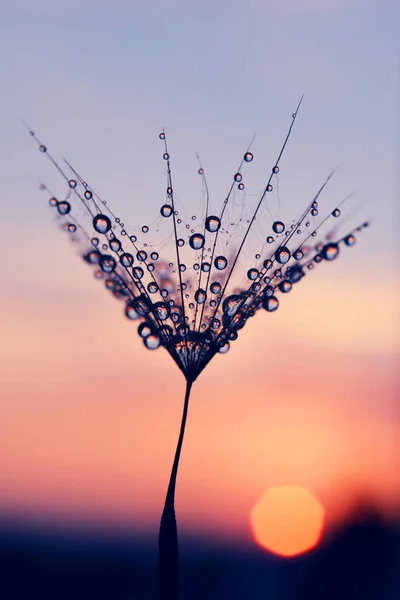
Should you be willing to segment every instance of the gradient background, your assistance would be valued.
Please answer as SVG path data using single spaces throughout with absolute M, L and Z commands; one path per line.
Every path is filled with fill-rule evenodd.
M 295 217 L 333 167 L 340 166 L 327 195 L 329 207 L 354 189 L 362 205 L 353 225 L 370 218 L 373 224 L 337 262 L 319 267 L 286 298 L 277 314 L 257 314 L 225 357 L 217 356 L 194 385 L 177 489 L 177 513 L 181 532 L 232 542 L 251 543 L 249 511 L 269 485 L 301 484 L 316 492 L 326 509 L 328 531 L 338 526 L 361 498 L 368 499 L 386 520 L 400 511 L 399 379 L 396 373 L 400 353 L 398 226 L 398 53 L 394 33 L 400 30 L 398 0 L 285 0 L 279 3 L 258 0 L 191 3 L 175 0 L 140 2 L 17 0 L 3 7 L 0 26 L 1 234 L 2 241 L 0 313 L 0 512 L 1 518 L 116 528 L 154 536 L 157 530 L 180 420 L 185 382 L 165 351 L 145 352 L 134 325 L 121 316 L 121 306 L 105 293 L 56 227 L 44 196 L 38 190 L 39 180 L 56 187 L 61 183 L 17 119 L 23 117 L 52 151 L 67 156 L 125 220 L 128 230 L 155 216 L 163 199 L 158 192 L 165 180 L 158 137 L 161 125 L 167 129 L 182 201 L 190 208 L 197 185 L 195 151 L 199 151 L 208 170 L 212 195 L 218 203 L 251 136 L 257 131 L 256 149 L 271 165 L 299 96 L 306 95 L 283 165 L 281 180 L 281 200 L 284 213 Z

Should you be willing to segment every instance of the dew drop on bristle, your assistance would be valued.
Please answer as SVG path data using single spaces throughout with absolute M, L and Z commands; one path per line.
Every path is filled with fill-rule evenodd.
M 153 305 L 153 310 L 155 315 L 157 319 L 163 321 L 167 319 L 169 315 L 169 312 L 167 307 L 164 302 L 158 302 Z
M 225 269 L 228 263 L 226 257 L 221 255 L 222 256 L 217 256 L 214 260 L 214 265 L 217 270 L 221 270 Z
M 286 264 L 290 259 L 291 255 L 290 251 L 287 247 L 283 246 L 281 246 L 276 250 L 275 255 L 275 260 L 280 264 Z
M 143 225 L 141 229 L 143 233 L 148 233 L 149 229 L 150 228 L 146 225 Z
M 53 197 L 49 199 L 49 204 L 52 208 L 53 207 L 57 206 L 58 202 L 56 198 Z
M 263 267 L 267 270 L 271 268 L 273 263 L 272 262 L 270 259 L 265 259 L 263 263 Z
M 110 242 L 109 245 L 111 250 L 118 253 L 121 248 L 121 242 L 117 238 L 113 238 Z
M 125 314 L 129 320 L 135 320 L 139 318 L 139 315 L 137 311 L 135 310 L 133 302 L 135 301 L 131 301 L 127 303 L 125 309 Z
M 229 317 L 233 317 L 236 313 L 240 305 L 244 300 L 242 296 L 234 294 L 225 298 L 222 304 L 222 309 L 225 315 Z
M 200 288 L 195 292 L 194 297 L 195 301 L 199 304 L 203 304 L 206 301 L 207 297 L 206 291 Z
M 212 282 L 210 286 L 210 290 L 212 294 L 219 294 L 221 291 L 221 284 L 218 282 Z
M 208 262 L 203 262 L 201 265 L 201 270 L 204 272 L 209 272 L 211 268 L 211 264 Z
M 332 216 L 335 217 L 339 217 L 341 214 L 341 212 L 339 208 L 335 208 L 332 213 Z
M 141 250 L 142 251 L 138 251 L 136 256 L 138 261 L 142 262 L 146 261 L 147 257 L 147 253 L 145 251 Z
M 39 151 L 43 153 L 46 153 L 47 149 L 46 146 L 41 144 L 39 147 Z M 33 133 L 32 131 L 31 134 Z
M 194 250 L 198 250 L 202 248 L 204 246 L 205 240 L 204 236 L 202 234 L 196 233 L 192 235 L 191 236 L 189 240 L 189 244 Z
M 299 264 L 294 264 L 286 269 L 285 276 L 288 281 L 293 284 L 298 282 L 304 275 L 304 273 L 301 265 Z
M 245 187 L 243 183 L 239 183 L 238 185 L 238 189 L 242 191 L 243 189 L 244 191 L 244 187 Z
M 162 140 L 166 139 L 165 138 L 165 135 L 162 131 L 159 135 L 159 139 Z
M 277 165 L 273 167 L 272 172 L 275 174 L 279 173 L 279 165 L 278 167 Z
M 69 202 L 65 201 L 59 201 L 57 205 L 57 209 L 60 215 L 65 215 L 69 213 L 71 209 L 71 206 Z
M 279 305 L 279 301 L 278 300 L 275 296 L 270 296 L 272 297 L 265 297 L 263 301 L 263 307 L 266 311 L 271 312 L 273 312 L 278 309 Z
M 311 209 L 311 215 L 314 217 L 318 215 L 318 210 L 316 208 L 312 208 L 314 209 Z
M 164 160 L 169 160 L 169 155 L 168 153 L 164 153 L 163 156 Z
M 329 260 L 333 260 L 338 256 L 339 252 L 339 245 L 336 243 L 331 243 L 327 244 L 322 248 L 321 253 L 322 257 L 326 260 L 331 261 Z
M 161 207 L 160 211 L 161 215 L 166 218 L 170 217 L 173 213 L 173 209 L 171 205 L 165 204 Z
M 226 354 L 229 351 L 230 347 L 230 346 L 229 342 L 227 342 L 218 348 L 218 352 L 222 354 Z
M 152 294 L 156 293 L 158 290 L 159 289 L 157 283 L 153 282 L 150 282 L 147 287 L 148 292 Z
M 246 152 L 246 154 L 244 156 L 244 161 L 246 162 L 250 162 L 252 161 L 254 157 L 252 153 L 250 152 Z
M 83 259 L 87 262 L 91 264 L 98 264 L 100 260 L 101 254 L 97 250 L 93 250 L 93 251 L 86 253 L 83 257 Z
M 252 268 L 247 271 L 247 275 L 248 279 L 249 279 L 253 281 L 256 279 L 259 274 L 259 272 L 256 268 Z
M 353 246 L 356 242 L 355 236 L 351 234 L 344 238 L 344 243 L 348 246 Z
M 119 259 L 122 266 L 126 268 L 130 267 L 133 263 L 134 262 L 134 258 L 132 254 L 128 253 L 124 253 L 120 255 Z
M 204 169 L 203 168 L 199 168 L 198 170 L 198 174 L 201 175 L 205 174 L 204 173 Z
M 180 239 L 177 239 L 176 243 L 178 247 L 183 247 L 185 243 L 185 242 L 182 238 L 178 238 Z
M 134 278 L 135 279 L 139 280 L 143 277 L 144 273 L 143 269 L 140 267 L 134 267 L 132 270 L 132 274 Z
M 220 227 L 221 223 L 220 218 L 214 215 L 211 215 L 206 218 L 205 227 L 209 232 L 213 233 L 218 231 Z
M 86 200 L 88 200 L 92 199 L 93 195 L 91 191 L 90 190 L 86 190 L 84 193 L 84 196 Z
M 68 184 L 71 189 L 75 189 L 77 186 L 77 181 L 73 179 L 70 179 L 68 182 Z
M 282 233 L 285 229 L 285 226 L 283 222 L 281 221 L 275 221 L 272 226 L 274 233 L 278 234 Z
M 292 284 L 291 282 L 287 280 L 284 280 L 280 282 L 278 286 L 279 290 L 283 293 L 288 293 L 292 288 Z
M 110 273 L 114 271 L 116 266 L 116 262 L 114 258 L 110 255 L 101 255 L 100 259 L 99 260 L 99 264 L 102 271 L 106 273 Z
M 76 232 L 77 227 L 76 226 L 75 224 L 71 223 L 69 224 L 68 225 L 68 232 L 72 233 Z
M 271 192 L 273 190 L 273 186 L 270 184 L 268 184 L 266 190 L 267 192 Z
M 270 244 L 274 242 L 274 237 L 270 236 L 269 235 L 266 239 L 266 242 Z
M 150 324 L 145 321 L 144 320 L 138 327 L 138 333 L 140 337 L 145 338 L 149 336 L 153 331 L 152 326 L 151 328 Z
M 93 226 L 96 231 L 103 234 L 108 232 L 111 228 L 111 222 L 108 216 L 103 214 L 97 214 L 93 219 Z
M 144 344 L 149 350 L 153 350 L 157 349 L 160 345 L 161 342 L 159 337 L 153 334 L 152 334 L 145 338 L 144 339 Z

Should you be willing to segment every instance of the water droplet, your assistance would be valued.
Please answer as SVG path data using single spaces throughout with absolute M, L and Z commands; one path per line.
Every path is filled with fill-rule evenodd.
M 266 239 L 266 242 L 270 244 L 274 242 L 274 237 L 270 236 L 269 235 Z
M 153 334 L 152 334 L 145 338 L 144 339 L 144 344 L 148 349 L 153 350 L 157 349 L 160 345 L 161 342 L 159 337 Z
M 110 242 L 109 245 L 111 250 L 115 252 L 118 252 L 121 248 L 121 242 L 117 238 L 113 238 Z
M 75 224 L 71 223 L 69 223 L 68 226 L 68 232 L 73 233 L 75 232 L 77 228 Z
M 202 175 L 204 174 L 204 170 L 203 168 L 199 168 L 198 170 L 198 174 Z
M 252 280 L 253 281 L 256 279 L 259 274 L 259 271 L 255 268 L 253 268 L 248 270 L 247 275 L 248 279 Z
M 131 320 L 135 320 L 139 318 L 139 314 L 136 311 L 134 307 L 134 301 L 131 301 L 127 303 L 125 309 L 125 315 Z
M 266 190 L 267 192 L 271 192 L 273 190 L 273 186 L 270 184 L 268 184 Z
M 311 215 L 315 217 L 316 216 L 318 215 L 318 210 L 314 208 L 312 209 L 311 210 Z
M 316 237 L 317 233 L 316 231 L 313 231 L 311 235 L 312 237 Z
M 211 215 L 206 218 L 205 226 L 207 230 L 208 231 L 213 233 L 219 230 L 221 223 L 220 219 L 216 216 L 215 215 Z
M 130 241 L 134 244 L 137 240 L 137 237 L 135 235 L 131 235 L 130 237 Z
M 326 244 L 323 248 L 321 253 L 323 258 L 326 260 L 333 260 L 338 256 L 339 252 L 339 245 L 336 243 L 331 242 L 333 243 Z
M 179 266 L 180 273 L 181 272 L 185 272 L 186 270 L 186 265 L 182 263 Z
M 85 199 L 90 200 L 93 196 L 92 192 L 90 190 L 86 190 L 84 193 L 84 195 Z
M 277 165 L 273 167 L 272 171 L 275 175 L 276 174 L 279 172 L 279 165 L 278 167 Z
M 163 132 L 162 131 L 159 135 L 159 139 L 162 140 L 166 139 L 165 138 L 165 133 Z
M 149 227 L 147 225 L 143 225 L 141 229 L 143 233 L 147 233 L 149 231 Z
M 233 317 L 242 303 L 244 299 L 241 295 L 234 294 L 225 298 L 222 305 L 222 309 L 225 315 L 229 317 Z
M 234 176 L 234 180 L 237 182 L 243 181 L 242 180 L 242 175 L 240 173 L 236 173 Z
M 291 256 L 290 250 L 286 247 L 285 246 L 281 246 L 276 250 L 275 255 L 275 260 L 280 264 L 284 264 L 288 262 Z
M 86 253 L 83 257 L 83 259 L 87 262 L 91 264 L 98 264 L 100 260 L 101 255 L 99 251 L 93 250 L 93 251 Z
M 304 254 L 302 250 L 301 249 L 297 249 L 293 254 L 294 259 L 297 260 L 301 260 L 303 258 Z
M 210 286 L 210 290 L 212 294 L 219 294 L 221 291 L 221 284 L 218 282 L 212 282 Z
M 108 216 L 107 216 L 103 214 L 97 214 L 93 219 L 93 226 L 96 231 L 103 234 L 108 232 L 111 228 L 111 222 Z
M 210 263 L 206 262 L 203 262 L 201 265 L 201 270 L 204 272 L 209 272 L 211 267 Z
M 226 342 L 226 343 L 219 347 L 218 350 L 219 353 L 224 354 L 228 352 L 230 348 L 230 346 L 229 342 Z
M 352 234 L 350 234 L 344 238 L 344 243 L 348 246 L 353 246 L 356 242 L 355 236 Z
M 143 269 L 140 267 L 134 267 L 132 270 L 132 274 L 135 279 L 139 280 L 143 277 L 144 273 Z
M 122 266 L 127 268 L 131 266 L 133 264 L 134 260 L 134 258 L 132 254 L 128 253 L 124 253 L 120 255 L 119 259 Z
M 171 216 L 173 212 L 173 209 L 171 205 L 165 204 L 161 207 L 160 212 L 162 216 L 167 218 Z
M 265 297 L 263 301 L 263 307 L 266 311 L 270 312 L 274 312 L 279 307 L 279 303 L 278 299 L 274 296 L 270 296 L 272 297 Z
M 207 295 L 204 289 L 199 288 L 195 293 L 194 296 L 195 301 L 199 304 L 203 304 L 206 300 L 207 299 Z
M 205 241 L 205 239 L 203 235 L 198 233 L 192 234 L 189 240 L 189 244 L 193 249 L 197 250 L 201 249 L 204 245 Z
M 46 146 L 41 144 L 39 147 L 39 151 L 45 153 L 47 150 Z M 34 133 L 32 132 L 30 133 L 34 135 Z
M 145 251 L 141 250 L 142 251 L 137 252 L 137 257 L 138 261 L 142 262 L 146 261 L 147 257 L 147 253 Z
M 304 275 L 304 273 L 301 265 L 297 264 L 294 264 L 286 269 L 285 276 L 288 281 L 293 284 L 298 282 Z
M 159 288 L 158 289 L 158 285 L 154 282 L 150 282 L 147 287 L 149 293 L 153 294 L 157 292 Z
M 270 269 L 271 268 L 273 263 L 272 262 L 270 259 L 266 259 L 265 261 L 264 259 L 263 265 L 266 270 Z
M 280 291 L 283 293 L 288 293 L 292 288 L 292 284 L 291 282 L 287 280 L 284 280 L 280 282 L 278 286 Z
M 242 191 L 243 189 L 244 191 L 244 187 L 245 187 L 243 183 L 239 183 L 238 185 L 238 189 Z
M 244 156 L 244 161 L 246 162 L 250 162 L 252 161 L 254 157 L 252 153 L 251 152 L 247 152 Z
M 273 231 L 278 234 L 282 233 L 285 229 L 285 226 L 283 222 L 281 221 L 275 221 L 272 226 Z
M 214 260 L 214 265 L 217 270 L 221 270 L 225 269 L 228 263 L 228 262 L 225 256 L 219 255 L 221 256 L 217 256 Z
M 168 317 L 169 312 L 167 306 L 163 303 L 165 302 L 158 302 L 154 304 L 153 308 L 156 318 L 162 321 L 166 320 Z
M 341 212 L 339 208 L 335 208 L 332 213 L 332 216 L 335 217 L 339 217 L 341 214 Z
M 110 255 L 102 255 L 99 260 L 100 267 L 103 272 L 108 273 L 113 272 L 116 266 L 116 262 L 114 258 Z
M 215 330 L 217 330 L 220 326 L 220 320 L 217 318 L 213 318 L 211 321 L 210 327 Z
M 53 207 L 57 206 L 58 202 L 56 198 L 53 197 L 49 199 L 49 205 Z
M 65 201 L 59 201 L 57 205 L 57 209 L 60 215 L 65 215 L 69 213 L 71 209 L 71 206 L 69 202 Z
M 181 238 L 177 239 L 177 243 L 176 241 L 178 247 L 183 247 L 185 243 L 185 241 Z
M 314 262 L 318 264 L 319 263 L 323 260 L 322 256 L 320 254 L 316 254 L 314 258 Z
M 70 179 L 68 182 L 69 187 L 73 189 L 75 189 L 77 186 L 77 181 L 73 179 Z
M 151 326 L 148 322 L 144 321 L 138 326 L 138 333 L 140 337 L 145 338 L 152 334 L 153 330 Z

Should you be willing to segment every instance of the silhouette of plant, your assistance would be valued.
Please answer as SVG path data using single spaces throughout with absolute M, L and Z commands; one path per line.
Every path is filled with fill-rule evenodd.
M 50 206 L 54 208 L 63 228 L 80 247 L 81 257 L 95 268 L 95 275 L 117 299 L 123 301 L 126 318 L 139 322 L 138 332 L 146 348 L 153 350 L 164 346 L 186 378 L 186 390 L 180 432 L 160 525 L 159 542 L 159 600 L 177 600 L 179 596 L 178 538 L 174 504 L 176 480 L 192 384 L 210 361 L 218 353 L 225 354 L 248 320 L 259 310 L 274 312 L 279 306 L 279 295 L 288 293 L 317 263 L 335 260 L 342 246 L 352 246 L 355 242 L 355 233 L 369 224 L 365 223 L 341 237 L 336 235 L 337 228 L 332 229 L 316 243 L 315 238 L 323 225 L 330 219 L 341 216 L 340 207 L 348 197 L 316 225 L 319 197 L 332 176 L 332 171 L 299 218 L 287 226 L 280 220 L 272 221 L 267 201 L 279 176 L 280 163 L 301 105 L 302 99 L 293 114 L 288 132 L 261 195 L 253 206 L 245 192 L 244 172 L 253 160 L 252 143 L 246 151 L 234 175 L 221 209 L 214 214 L 210 209 L 210 196 L 204 170 L 199 160 L 198 172 L 201 177 L 204 199 L 201 218 L 194 215 L 188 218 L 181 209 L 173 187 L 170 156 L 165 132 L 160 133 L 167 174 L 166 197 L 159 216 L 151 226 L 143 225 L 137 234 L 129 234 L 120 220 L 94 190 L 66 160 L 63 169 L 30 129 L 31 135 L 64 179 L 68 188 L 67 195 L 58 201 L 43 183 L 40 188 L 50 193 Z M 255 229 L 258 248 L 244 277 L 238 282 L 245 244 L 249 244 L 249 233 Z M 159 235 L 165 222 L 170 223 L 173 235 L 161 244 L 147 242 L 150 230 Z M 163 259 L 156 249 L 173 245 L 173 257 Z M 261 214 L 264 208 L 270 214 Z

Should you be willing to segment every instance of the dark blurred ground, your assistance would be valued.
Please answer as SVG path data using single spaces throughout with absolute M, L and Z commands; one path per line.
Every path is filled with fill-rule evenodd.
M 259 599 L 276 600 L 400 600 L 400 524 L 386 527 L 372 512 L 365 512 L 329 541 L 310 553 L 294 559 L 281 559 L 256 548 L 244 551 L 233 548 L 222 548 L 186 539 L 181 540 L 182 600 L 255 600 Z M 128 537 L 62 531 L 52 532 L 26 526 L 7 525 L 3 522 L 0 528 L 0 599 L 5 600 L 72 600 L 156 600 L 157 539 L 139 541 Z

